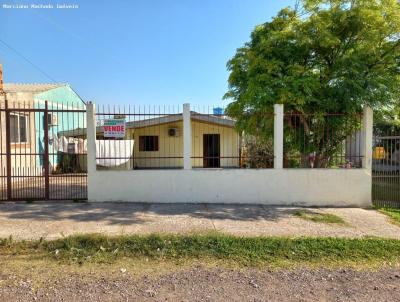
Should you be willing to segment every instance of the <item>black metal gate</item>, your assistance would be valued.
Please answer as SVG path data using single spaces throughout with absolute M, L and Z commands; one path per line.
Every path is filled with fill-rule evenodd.
M 373 152 L 373 163 L 372 168 L 373 172 L 372 179 L 372 198 L 374 206 L 383 207 L 395 207 L 400 208 L 400 131 L 382 131 L 375 129 Z
M 27 102 L 21 102 L 17 100 L 12 102 L 5 100 L 4 104 L 0 104 L 0 123 L 1 127 L 0 136 L 0 200 L 62 200 L 87 199 L 87 183 L 85 137 L 80 130 L 80 136 L 75 135 L 79 129 L 86 128 L 86 110 L 84 104 L 50 102 L 38 100 Z

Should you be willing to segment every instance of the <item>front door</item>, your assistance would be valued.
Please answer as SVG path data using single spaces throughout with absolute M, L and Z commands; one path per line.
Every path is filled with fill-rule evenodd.
M 203 167 L 206 168 L 219 168 L 220 166 L 220 135 L 218 134 L 204 134 L 203 137 Z

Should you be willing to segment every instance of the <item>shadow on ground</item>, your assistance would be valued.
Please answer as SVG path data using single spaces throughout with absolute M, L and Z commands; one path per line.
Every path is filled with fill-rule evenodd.
M 0 204 L 0 216 L 9 219 L 56 221 L 59 220 L 71 220 L 79 222 L 93 222 L 100 221 L 112 224 L 118 224 L 125 225 L 144 222 L 148 220 L 151 215 L 158 216 L 180 217 L 180 216 L 218 220 L 254 221 L 259 220 L 269 220 L 273 221 L 282 218 L 293 215 L 295 209 L 282 207 L 271 207 L 259 205 L 235 205 L 213 204 L 159 204 L 137 203 L 74 203 L 64 202 L 62 203 L 35 203 L 31 204 L 19 203 L 6 203 Z

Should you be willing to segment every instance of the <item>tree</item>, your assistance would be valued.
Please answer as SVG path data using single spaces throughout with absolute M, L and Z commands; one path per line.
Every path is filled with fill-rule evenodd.
M 393 135 L 400 135 L 400 102 L 393 106 L 389 106 L 384 108 L 375 114 L 375 132 L 378 136 Z
M 251 40 L 238 50 L 234 57 L 228 62 L 227 67 L 230 72 L 229 81 L 229 89 L 224 98 L 233 99 L 227 109 L 227 113 L 237 120 L 237 126 L 240 130 L 267 140 L 272 138 L 272 120 L 265 117 L 273 111 L 273 105 L 277 103 L 285 104 L 285 112 L 293 114 L 285 117 L 285 130 L 288 134 L 285 143 L 286 155 L 300 151 L 302 158 L 313 152 L 321 156 L 321 165 L 332 164 L 333 155 L 339 152 L 338 145 L 350 134 L 360 127 L 358 115 L 364 105 L 369 105 L 376 111 L 393 106 L 400 100 L 400 3 L 396 0 L 302 0 L 295 9 L 289 8 L 282 9 L 272 21 L 257 26 L 251 35 Z M 332 133 L 330 145 L 322 144 L 323 135 L 317 136 L 315 129 Z M 334 117 L 325 115 L 328 112 L 347 115 Z M 295 137 L 294 132 L 303 134 Z

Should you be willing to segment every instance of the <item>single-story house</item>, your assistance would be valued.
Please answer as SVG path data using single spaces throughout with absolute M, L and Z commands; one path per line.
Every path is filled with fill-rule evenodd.
M 183 166 L 183 127 L 182 114 L 131 122 L 126 125 L 128 137 L 134 140 L 134 158 L 133 166 L 136 168 L 174 168 Z M 202 115 L 192 111 L 191 118 L 192 142 L 192 167 L 199 168 L 239 167 L 240 141 L 239 136 L 234 127 L 235 123 L 233 120 L 213 115 Z M 148 157 L 153 157 L 155 160 L 149 160 Z
M 165 168 L 170 169 L 183 167 L 183 119 L 182 114 L 175 114 L 133 121 L 128 121 L 125 126 L 126 130 L 125 140 L 133 141 L 133 151 L 126 165 L 127 169 L 150 169 Z M 191 112 L 192 148 L 192 166 L 195 168 L 235 168 L 240 167 L 241 143 L 241 138 L 239 134 L 235 129 L 235 121 L 220 115 L 208 115 Z M 59 136 L 64 136 L 85 137 L 86 133 L 86 129 L 76 129 L 72 131 L 64 131 L 59 133 Z M 98 141 L 107 140 L 103 135 L 104 130 L 100 123 L 96 130 Z M 105 155 L 99 154 L 108 158 L 111 155 Z M 117 158 L 118 154 L 112 155 Z M 108 141 L 104 141 L 106 145 Z

